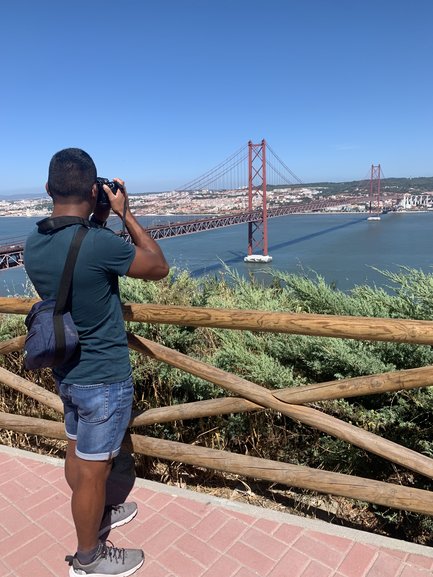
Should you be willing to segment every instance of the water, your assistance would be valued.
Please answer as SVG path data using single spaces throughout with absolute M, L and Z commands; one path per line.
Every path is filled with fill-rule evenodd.
M 247 247 L 247 225 L 241 225 L 174 238 L 161 240 L 160 244 L 171 266 L 188 270 L 194 275 L 213 274 L 222 269 L 222 261 L 246 277 L 252 272 L 255 276 L 266 281 L 272 271 L 280 270 L 311 276 L 317 273 L 344 291 L 360 284 L 384 286 L 390 282 L 374 269 L 397 271 L 402 265 L 433 273 L 431 250 L 433 246 L 433 212 L 422 213 L 391 213 L 382 216 L 381 221 L 367 221 L 365 215 L 353 214 L 332 214 L 292 215 L 269 220 L 269 254 L 274 258 L 271 264 L 248 264 L 243 262 Z M 0 222 L 0 245 L 25 237 L 39 218 L 1 217 Z M 23 294 L 26 276 L 23 268 L 0 271 L 0 295 Z M 159 217 L 159 223 L 178 219 L 172 217 Z M 151 220 L 148 216 L 139 220 L 145 225 L 150 226 Z

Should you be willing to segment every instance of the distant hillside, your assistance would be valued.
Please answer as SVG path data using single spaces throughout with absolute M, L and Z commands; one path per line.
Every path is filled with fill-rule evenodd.
M 383 193 L 396 194 L 433 192 L 433 176 L 431 177 L 403 178 L 387 178 L 381 179 L 381 190 Z M 369 194 L 370 188 L 370 179 L 365 180 L 342 182 L 329 182 L 305 183 L 304 186 L 310 188 L 314 188 L 321 191 L 325 195 L 332 195 L 345 193 L 351 195 L 362 195 Z M 299 183 L 290 187 L 293 188 L 299 188 Z M 274 188 L 287 188 L 287 186 L 277 186 Z M 273 187 L 269 183 L 268 188 Z

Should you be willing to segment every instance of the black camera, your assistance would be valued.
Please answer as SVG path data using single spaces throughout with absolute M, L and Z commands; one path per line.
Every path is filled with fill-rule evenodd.
M 104 205 L 110 205 L 108 197 L 103 187 L 104 184 L 109 187 L 115 195 L 119 189 L 122 190 L 119 184 L 106 178 L 98 177 L 96 182 L 98 189 L 97 204 Z

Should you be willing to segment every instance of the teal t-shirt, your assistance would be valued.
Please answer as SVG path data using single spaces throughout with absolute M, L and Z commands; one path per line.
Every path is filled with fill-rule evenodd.
M 82 384 L 111 383 L 128 379 L 131 370 L 124 323 L 119 295 L 118 278 L 126 274 L 135 256 L 135 247 L 107 228 L 90 228 L 82 243 L 76 262 L 72 284 L 71 313 L 79 334 L 80 342 L 80 350 L 70 363 L 53 369 L 56 378 L 70 384 Z M 40 233 L 37 229 L 28 236 L 24 252 L 24 264 L 29 277 L 41 298 L 55 298 L 66 258 L 73 236 L 79 225 L 73 225 L 49 234 Z

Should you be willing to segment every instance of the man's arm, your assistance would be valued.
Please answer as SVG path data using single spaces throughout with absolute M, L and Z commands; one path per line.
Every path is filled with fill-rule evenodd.
M 122 218 L 125 212 L 125 225 L 135 246 L 136 253 L 128 271 L 126 276 L 148 280 L 159 280 L 168 275 L 169 267 L 163 253 L 159 246 L 150 236 L 140 224 L 131 212 L 129 208 L 128 198 L 124 182 L 116 177 L 115 181 L 120 185 L 121 190 L 114 194 L 108 186 L 104 185 L 104 189 L 110 201 L 111 207 L 116 214 Z M 126 211 L 123 210 L 126 203 Z

